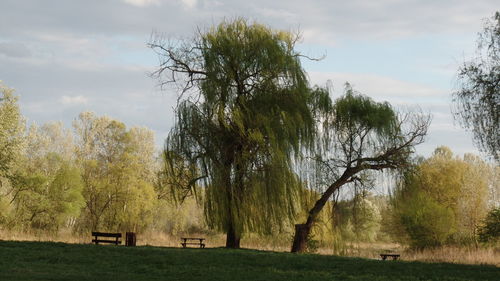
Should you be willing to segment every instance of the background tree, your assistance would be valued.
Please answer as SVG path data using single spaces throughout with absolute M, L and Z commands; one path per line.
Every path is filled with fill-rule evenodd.
M 89 112 L 83 112 L 74 123 L 76 138 L 77 164 L 81 167 L 84 186 L 83 195 L 85 199 L 85 208 L 79 219 L 79 230 L 111 230 L 142 231 L 151 221 L 156 197 L 154 191 L 152 175 L 155 173 L 152 164 L 154 160 L 154 141 L 152 132 L 144 128 L 134 128 L 127 130 L 126 126 L 120 122 L 107 117 L 99 117 Z
M 473 60 L 466 62 L 460 67 L 458 72 L 459 88 L 453 95 L 453 100 L 456 106 L 455 115 L 462 123 L 464 127 L 472 130 L 474 138 L 480 149 L 490 154 L 495 160 L 500 161 L 500 53 L 500 13 L 496 12 L 492 20 L 487 21 L 483 31 L 479 36 L 478 42 L 477 55 Z
M 73 230 L 84 231 L 91 229 L 93 225 L 100 229 L 135 231 L 158 230 L 172 234 L 182 231 L 207 230 L 203 220 L 202 209 L 192 200 L 181 206 L 175 206 L 167 192 L 159 186 L 156 190 L 152 187 L 154 182 L 166 182 L 166 186 L 175 181 L 162 175 L 157 178 L 158 165 L 156 155 L 153 131 L 142 127 L 133 127 L 129 129 L 121 122 L 105 117 L 99 117 L 91 113 L 82 113 L 75 123 L 75 135 L 60 122 L 47 123 L 40 126 L 33 124 L 26 130 L 13 90 L 3 87 L 0 105 L 2 125 L 2 160 L 5 165 L 0 177 L 0 229 L 17 232 L 56 235 L 61 231 Z M 97 214 L 98 220 L 91 216 L 91 211 Z
M 79 171 L 76 167 L 72 167 L 68 165 L 63 165 L 52 177 L 46 176 L 41 173 L 16 175 L 12 183 L 15 189 L 19 191 L 13 201 L 14 209 L 10 222 L 10 227 L 17 227 L 22 230 L 27 231 L 31 229 L 38 230 L 56 231 L 63 226 L 69 226 L 80 213 L 83 203 L 82 191 L 83 187 Z
M 358 94 L 347 83 L 345 94 L 336 100 L 331 107 L 320 120 L 322 129 L 318 138 L 319 147 L 316 152 L 315 162 L 324 167 L 323 170 L 329 170 L 328 177 L 317 187 L 322 193 L 321 197 L 309 211 L 308 217 L 305 223 L 295 225 L 295 234 L 291 252 L 302 252 L 306 250 L 306 244 L 313 226 L 320 212 L 334 193 L 347 184 L 355 182 L 362 182 L 363 178 L 359 174 L 386 169 L 396 169 L 406 166 L 413 151 L 414 146 L 422 142 L 427 130 L 429 119 L 418 114 L 408 114 L 400 117 L 388 103 L 378 103 L 365 96 Z
M 392 201 L 392 213 L 395 218 L 396 226 L 404 229 L 412 246 L 419 248 L 438 246 L 453 243 L 472 243 L 477 242 L 477 230 L 486 215 L 488 208 L 488 190 L 492 187 L 489 180 L 493 175 L 494 167 L 486 163 L 475 156 L 465 154 L 464 159 L 454 156 L 450 149 L 446 147 L 441 147 L 436 149 L 432 157 L 424 160 L 412 170 L 405 173 L 401 185 L 396 191 Z
M 16 160 L 20 154 L 23 147 L 25 128 L 25 122 L 20 112 L 17 102 L 17 97 L 14 96 L 14 90 L 7 87 L 0 82 L 0 90 L 1 94 L 0 99 L 0 188 L 4 179 L 12 174 L 14 165 Z
M 335 228 L 339 229 L 343 240 L 347 241 L 364 242 L 374 242 L 376 239 L 380 229 L 381 217 L 379 207 L 374 203 L 374 199 L 372 195 L 365 191 L 357 193 L 352 199 L 338 202 L 334 207 L 333 218 Z
M 479 236 L 481 242 L 487 242 L 496 243 L 500 242 L 500 206 L 490 210 L 487 216 L 484 220 L 479 230 Z
M 25 138 L 24 134 L 25 128 L 25 124 L 24 119 L 20 112 L 17 102 L 17 97 L 14 96 L 14 90 L 7 87 L 0 81 L 0 161 L 0 223 L 5 222 L 10 211 L 11 192 L 12 190 L 9 181 L 15 171 L 16 164 L 22 152 Z
M 62 226 L 70 225 L 79 214 L 83 205 L 82 188 L 83 188 L 79 169 L 74 166 L 71 133 L 63 128 L 61 123 L 48 123 L 40 128 L 35 125 L 31 126 L 26 136 L 26 147 L 19 156 L 17 168 L 10 178 L 9 200 L 12 208 L 8 222 L 8 226 L 15 227 L 25 231 L 30 229 L 56 231 Z
M 494 181 L 495 177 L 495 167 L 484 161 L 478 156 L 471 154 L 465 154 L 462 160 L 466 166 L 465 171 L 462 175 L 463 180 L 460 186 L 460 194 L 457 207 L 457 227 L 458 231 L 456 240 L 467 242 L 478 242 L 478 229 L 487 213 L 489 208 L 488 201 L 490 197 L 491 191 L 500 186 L 500 182 Z
M 199 32 L 194 40 L 175 44 L 156 41 L 149 44 L 158 54 L 161 61 L 160 69 L 154 74 L 165 84 L 174 83 L 183 90 L 176 111 L 176 122 L 166 141 L 165 148 L 171 161 L 186 161 L 182 166 L 196 175 L 186 188 L 193 188 L 196 183 L 205 188 L 205 215 L 210 227 L 227 233 L 226 247 L 239 248 L 242 233 L 247 231 L 266 232 L 278 229 L 295 216 L 296 210 L 295 201 L 301 184 L 291 169 L 293 157 L 299 155 L 304 144 L 312 143 L 313 121 L 308 104 L 311 96 L 306 77 L 299 60 L 300 54 L 293 49 L 298 38 L 288 32 L 276 31 L 259 24 L 251 24 L 241 18 L 230 22 L 224 22 L 204 33 Z

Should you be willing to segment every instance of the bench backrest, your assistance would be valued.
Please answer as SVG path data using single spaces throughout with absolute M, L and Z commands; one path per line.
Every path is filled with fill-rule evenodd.
M 109 237 L 115 237 L 120 238 L 122 237 L 122 233 L 112 233 L 96 232 L 92 232 L 92 236 Z

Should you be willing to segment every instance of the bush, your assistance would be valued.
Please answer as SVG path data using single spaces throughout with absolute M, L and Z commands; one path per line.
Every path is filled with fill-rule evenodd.
M 494 243 L 499 241 L 500 235 L 500 206 L 491 210 L 483 221 L 483 225 L 479 229 L 479 240 L 482 242 L 492 242 Z
M 448 240 L 455 231 L 454 223 L 454 215 L 452 210 L 441 205 L 430 198 L 426 197 L 425 194 L 419 193 L 412 201 L 407 203 L 407 207 L 400 213 L 400 219 L 410 239 L 410 243 L 412 247 L 420 248 L 441 246 Z

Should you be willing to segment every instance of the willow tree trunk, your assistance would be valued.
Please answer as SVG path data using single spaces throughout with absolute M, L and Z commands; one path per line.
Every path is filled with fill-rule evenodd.
M 349 177 L 357 173 L 358 169 L 347 168 L 343 175 L 327 188 L 320 198 L 315 204 L 313 208 L 309 212 L 309 214 L 306 223 L 302 224 L 295 224 L 295 233 L 293 242 L 291 250 L 292 253 L 298 252 L 298 253 L 306 251 L 307 247 L 307 242 L 313 226 L 320 212 L 334 192 L 338 189 L 343 185 L 353 180 Z
M 231 157 L 232 163 L 236 162 L 235 167 L 235 179 L 233 183 L 234 188 L 235 189 L 231 188 L 231 184 L 230 177 L 228 178 L 229 188 L 227 191 L 228 197 L 228 224 L 226 240 L 226 248 L 240 248 L 241 232 L 241 227 L 234 222 L 241 222 L 239 216 L 242 214 L 238 211 L 234 211 L 232 201 L 235 200 L 238 202 L 242 202 L 243 200 L 242 196 L 243 196 L 244 185 L 243 181 L 244 169 L 241 164 L 242 154 L 242 146 L 238 145 L 235 149 L 234 155 Z
M 237 216 L 233 210 L 232 201 L 234 200 L 233 196 L 233 192 L 230 187 L 231 183 L 229 176 L 226 182 L 227 182 L 227 198 L 228 202 L 227 207 L 227 212 L 228 216 L 227 219 L 226 248 L 240 248 L 241 232 L 237 231 L 237 227 L 235 224 L 235 216 Z
M 292 246 L 291 252 L 303 252 L 307 249 L 307 245 L 308 237 L 310 234 L 310 230 L 311 232 L 312 225 L 304 224 L 296 224 L 295 227 L 295 233 L 294 240 Z
M 238 233 L 236 231 L 234 227 L 232 221 L 229 226 L 229 228 L 227 232 L 226 243 L 226 248 L 236 248 L 234 249 L 240 248 L 240 243 L 241 235 Z
M 230 191 L 229 193 L 228 191 L 228 198 L 229 202 L 227 211 L 228 213 L 227 229 L 226 240 L 226 248 L 236 248 L 234 249 L 240 248 L 240 245 L 241 233 L 237 231 L 237 227 L 235 224 L 235 219 L 234 217 L 235 215 L 231 206 L 231 200 L 232 200 Z

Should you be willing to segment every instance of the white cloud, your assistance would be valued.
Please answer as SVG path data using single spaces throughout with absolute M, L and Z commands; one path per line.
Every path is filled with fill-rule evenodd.
M 296 13 L 293 13 L 285 9 L 273 9 L 262 7 L 256 7 L 255 9 L 258 14 L 266 18 L 272 18 L 283 21 L 290 22 L 294 22 L 298 21 L 299 17 Z
M 366 95 L 379 99 L 392 99 L 396 100 L 407 99 L 411 101 L 421 100 L 426 98 L 445 97 L 449 95 L 447 91 L 416 83 L 398 80 L 390 77 L 375 74 L 327 72 L 309 72 L 311 83 L 319 85 L 324 85 L 328 80 L 332 81 L 336 92 L 341 91 L 345 82 L 349 82 L 353 87 L 356 90 Z
M 440 144 L 460 146 L 464 151 L 471 147 L 471 138 L 458 127 L 454 128 L 449 108 L 450 100 L 450 89 L 446 89 L 463 56 L 455 51 L 472 48 L 476 32 L 481 30 L 482 18 L 491 17 L 498 5 L 498 0 L 468 0 L 412 1 L 386 0 L 375 1 L 357 0 L 285 0 L 176 0 L 58 1 L 57 9 L 38 0 L 1 0 L 0 5 L 0 52 L 0 77 L 8 85 L 18 89 L 26 116 L 41 123 L 50 120 L 63 120 L 69 124 L 82 108 L 114 116 L 128 124 L 146 125 L 165 135 L 173 122 L 172 107 L 175 102 L 175 94 L 150 97 L 157 82 L 150 79 L 145 73 L 154 70 L 155 55 L 144 47 L 152 30 L 157 30 L 173 36 L 191 36 L 194 28 L 216 24 L 223 18 L 240 16 L 281 29 L 289 30 L 300 29 L 304 37 L 303 42 L 319 49 L 326 47 L 333 53 L 355 47 L 386 46 L 397 52 L 396 57 L 387 56 L 387 62 L 397 67 L 381 72 L 372 66 L 381 60 L 374 59 L 352 64 L 347 70 L 351 73 L 329 72 L 308 72 L 314 84 L 324 85 L 328 79 L 333 80 L 337 96 L 341 92 L 344 81 L 350 81 L 357 90 L 379 101 L 386 100 L 395 105 L 419 105 L 434 116 L 428 143 L 424 144 L 428 152 Z M 446 46 L 451 45 L 455 48 L 446 53 L 435 52 L 432 57 L 424 47 L 434 44 L 433 38 L 444 38 Z M 343 71 L 343 66 L 332 59 L 332 65 L 319 69 Z M 403 46 L 392 46 L 393 41 L 410 41 Z M 353 52 L 345 52 L 342 56 L 354 58 Z M 448 38 L 456 38 L 456 42 L 450 42 Z
M 23 43 L 17 42 L 0 42 L 0 54 L 2 54 L 8 57 L 23 58 L 32 56 L 30 51 Z
M 124 0 L 125 2 L 131 5 L 139 7 L 143 7 L 151 5 L 157 5 L 159 4 L 159 0 Z
M 61 97 L 60 102 L 64 105 L 76 105 L 87 104 L 88 102 L 88 98 L 85 97 L 80 95 L 76 96 L 67 96 L 65 95 Z
M 196 6 L 197 2 L 197 0 L 181 0 L 181 1 L 185 7 L 190 8 L 192 8 Z

